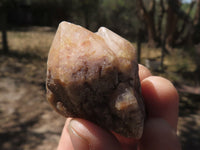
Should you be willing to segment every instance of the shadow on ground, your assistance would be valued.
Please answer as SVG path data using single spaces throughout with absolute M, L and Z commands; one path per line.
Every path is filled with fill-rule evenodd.
M 38 147 L 36 146 L 41 144 L 44 138 L 44 135 L 42 134 L 34 133 L 30 131 L 30 128 L 34 126 L 38 121 L 38 116 L 34 118 L 31 118 L 31 120 L 24 121 L 26 122 L 16 124 L 6 129 L 4 129 L 4 131 L 0 133 L 0 147 L 4 149 L 5 150 L 12 150 L 10 149 L 20 150 L 22 145 L 28 142 L 29 142 L 30 146 L 28 146 L 32 149 L 36 149 L 34 148 Z M 21 117 L 19 113 L 18 116 L 19 119 Z
M 195 150 L 199 150 L 200 146 L 200 141 L 199 143 L 200 135 L 200 112 L 200 95 L 198 95 L 182 93 L 181 95 L 180 93 L 180 101 L 179 123 L 178 130 L 179 128 L 180 138 L 182 145 L 183 150 L 187 150 L 190 149 Z
M 192 115 L 198 114 L 200 110 L 200 95 L 191 94 L 185 93 L 181 93 L 180 96 L 179 112 L 179 116 L 182 117 L 189 115 L 189 114 Z
M 0 129 L 0 144 L 1 150 L 26 150 L 24 149 L 33 150 L 51 150 L 56 149 L 61 132 L 65 119 L 56 113 L 55 113 L 46 100 L 45 91 L 46 64 L 46 58 L 40 56 L 36 54 L 22 53 L 11 52 L 11 53 L 5 55 L 1 54 L 0 57 L 0 120 L 1 124 Z

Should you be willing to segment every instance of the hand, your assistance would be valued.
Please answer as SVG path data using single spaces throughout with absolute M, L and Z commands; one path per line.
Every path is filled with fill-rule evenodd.
M 147 120 L 145 122 L 143 135 L 141 139 L 137 140 L 123 137 L 115 133 L 110 133 L 90 122 L 82 119 L 76 119 L 68 118 L 62 132 L 61 138 L 58 146 L 58 150 L 123 150 L 174 150 L 180 150 L 181 148 L 179 141 L 176 135 L 177 124 L 178 116 L 178 102 L 179 98 L 176 90 L 170 81 L 161 77 L 151 76 L 150 71 L 145 67 L 139 64 L 139 74 L 141 83 L 142 93 L 147 112 L 148 112 Z

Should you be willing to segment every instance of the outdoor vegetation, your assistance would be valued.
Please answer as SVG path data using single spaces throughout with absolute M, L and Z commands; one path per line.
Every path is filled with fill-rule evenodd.
M 23 149 L 38 150 L 47 150 L 56 148 L 65 119 L 55 113 L 46 101 L 45 94 L 46 63 L 49 49 L 58 25 L 62 21 L 68 21 L 85 27 L 95 33 L 100 26 L 107 27 L 132 42 L 138 53 L 138 61 L 149 68 L 154 75 L 159 75 L 165 77 L 173 82 L 179 93 L 180 97 L 178 133 L 182 146 L 183 150 L 191 149 L 196 150 L 200 149 L 200 132 L 199 128 L 200 124 L 200 28 L 200 0 L 190 0 L 186 1 L 176 0 L 1 0 L 0 3 L 0 102 L 0 149 L 5 150 L 19 150 Z

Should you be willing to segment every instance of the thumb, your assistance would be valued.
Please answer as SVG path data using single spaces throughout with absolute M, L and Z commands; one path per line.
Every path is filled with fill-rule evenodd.
M 74 150 L 114 150 L 122 149 L 120 147 L 120 145 L 117 140 L 113 135 L 94 124 L 88 121 L 81 119 L 72 119 L 69 123 L 68 128 L 68 132 L 73 146 Z

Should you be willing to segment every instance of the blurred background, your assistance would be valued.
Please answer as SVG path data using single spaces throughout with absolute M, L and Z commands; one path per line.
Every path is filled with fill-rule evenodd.
M 195 150 L 200 150 L 200 72 L 200 0 L 138 0 L 136 1 L 130 0 L 31 0 L 0 0 L 0 150 L 52 150 L 56 148 L 65 119 L 53 111 L 46 100 L 45 95 L 46 62 L 49 49 L 59 23 L 64 20 L 83 26 L 88 29 L 95 32 L 100 26 L 104 26 L 131 41 L 136 48 L 138 53 L 138 61 L 149 68 L 153 74 L 162 76 L 171 80 L 176 87 L 180 95 L 178 134 L 184 150 L 190 149 Z

